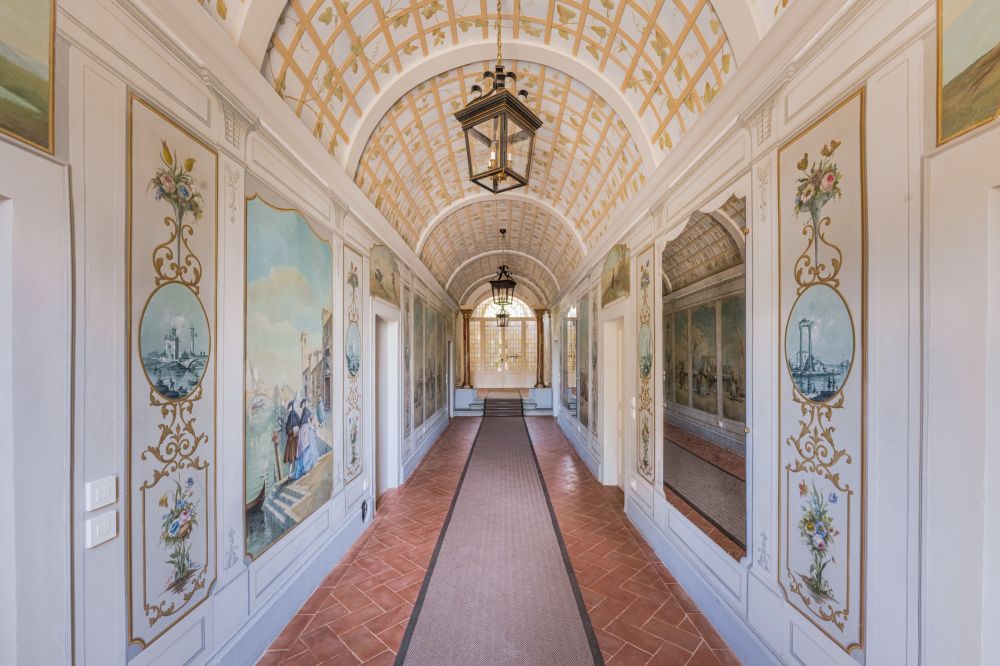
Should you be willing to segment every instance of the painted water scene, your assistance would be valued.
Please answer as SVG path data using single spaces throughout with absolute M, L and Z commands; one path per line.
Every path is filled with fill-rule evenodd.
M 939 97 L 938 144 L 942 143 L 996 118 L 1000 109 L 1000 3 L 995 0 L 939 0 Z
M 394 254 L 391 249 L 384 245 L 375 245 L 372 249 L 370 255 L 370 292 L 373 297 L 381 299 L 398 306 L 400 294 L 399 289 L 399 278 L 398 263 Z
M 854 349 L 854 332 L 847 306 L 840 294 L 826 285 L 820 284 L 811 287 L 804 291 L 792 308 L 786 330 L 785 350 L 788 369 L 798 392 L 811 402 L 826 402 L 839 392 L 847 379 L 853 361 Z
M 185 285 L 171 282 L 163 285 L 152 294 L 141 319 L 139 343 L 143 368 L 150 384 L 159 395 L 168 400 L 178 400 L 188 397 L 202 380 L 208 363 L 210 338 L 207 317 L 201 303 L 190 288 Z
M 277 209 L 256 197 L 247 201 L 246 278 L 245 452 L 246 552 L 254 558 L 325 503 L 332 494 L 333 440 L 331 409 L 333 390 L 331 354 L 333 338 L 333 255 L 328 241 L 320 238 L 298 211 Z
M 48 152 L 52 152 L 52 118 L 53 38 L 54 0 L 4 0 L 0 5 L 0 131 L 15 137 Z
M 628 248 L 624 245 L 619 244 L 612 247 L 605 259 L 602 270 L 601 279 L 602 301 L 602 307 L 628 295 L 630 290 L 629 257 Z

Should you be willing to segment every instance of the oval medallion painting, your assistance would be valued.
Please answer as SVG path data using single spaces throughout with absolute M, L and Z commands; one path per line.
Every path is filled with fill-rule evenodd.
M 357 377 L 361 363 L 361 345 L 360 332 L 357 323 L 351 323 L 348 328 L 346 335 L 346 345 L 345 354 L 347 371 L 351 377 Z
M 853 324 L 847 305 L 841 295 L 829 286 L 819 284 L 810 287 L 800 295 L 792 307 L 786 329 L 785 350 L 787 367 L 798 392 L 809 401 L 819 403 L 828 401 L 840 391 L 846 381 L 853 363 L 855 343 Z
M 652 355 L 652 349 L 651 330 L 649 324 L 643 324 L 640 329 L 639 340 L 639 360 L 641 376 L 647 379 L 651 371 L 653 358 Z
M 207 316 L 198 298 L 187 286 L 177 283 L 168 283 L 157 289 L 149 299 L 140 323 L 139 346 L 143 367 L 148 381 L 159 395 L 168 400 L 178 400 L 188 397 L 200 383 L 206 371 L 210 350 L 209 345 L 210 339 Z

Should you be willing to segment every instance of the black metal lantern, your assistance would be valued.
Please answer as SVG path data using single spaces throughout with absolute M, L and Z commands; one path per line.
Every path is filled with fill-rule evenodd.
M 507 327 L 509 322 L 509 314 L 506 310 L 504 306 L 500 306 L 500 311 L 496 314 L 497 326 L 500 327 Z
M 514 280 L 506 263 L 503 263 L 498 267 L 496 276 L 490 282 L 494 303 L 503 309 L 503 306 L 508 306 L 513 304 L 514 291 L 518 283 Z M 504 250 L 503 246 L 507 229 L 500 229 L 501 237 L 501 252 Z
M 497 61 L 493 72 L 487 71 L 483 73 L 483 85 L 474 85 L 471 92 L 476 95 L 466 107 L 456 112 L 455 117 L 461 125 L 465 138 L 470 180 L 495 194 L 524 186 L 529 182 L 535 135 L 543 123 L 519 98 L 527 99 L 527 91 L 521 89 L 516 95 L 507 89 L 508 79 L 516 90 L 517 75 L 512 71 L 506 72 L 502 60 L 502 45 L 500 32 L 501 4 L 497 2 Z

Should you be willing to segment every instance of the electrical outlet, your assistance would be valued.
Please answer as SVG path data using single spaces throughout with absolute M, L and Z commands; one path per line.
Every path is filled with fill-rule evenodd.
M 93 548 L 114 538 L 117 534 L 117 511 L 112 510 L 89 519 L 85 522 L 86 548 Z
M 117 478 L 113 475 L 89 482 L 85 484 L 85 511 L 92 511 L 114 503 L 117 499 Z

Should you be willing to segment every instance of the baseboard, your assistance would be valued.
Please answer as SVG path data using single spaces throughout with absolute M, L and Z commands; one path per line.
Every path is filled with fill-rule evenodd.
M 422 441 L 416 448 L 412 450 L 410 455 L 403 463 L 402 478 L 399 485 L 403 485 L 423 459 L 432 446 L 445 430 L 450 422 L 448 418 L 442 417 L 436 420 L 428 429 L 424 431 Z
M 242 666 L 255 663 L 278 636 L 281 631 L 358 539 L 371 522 L 370 513 L 366 523 L 362 523 L 359 510 L 349 515 L 341 527 L 333 536 L 302 569 L 300 575 L 287 583 L 286 587 L 245 623 L 240 630 L 209 659 L 208 663 L 220 666 Z
M 568 427 L 561 417 L 557 421 L 563 433 L 573 446 L 579 456 L 584 462 L 594 477 L 600 480 L 600 463 L 589 448 L 588 443 L 580 441 L 580 436 L 573 427 Z
M 772 664 L 780 666 L 782 662 L 765 644 L 742 616 L 720 598 L 709 583 L 641 509 L 630 507 L 630 503 L 626 500 L 626 514 L 665 565 L 732 650 L 743 663 L 763 666 Z

